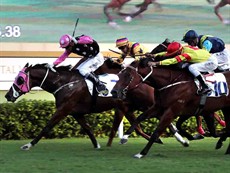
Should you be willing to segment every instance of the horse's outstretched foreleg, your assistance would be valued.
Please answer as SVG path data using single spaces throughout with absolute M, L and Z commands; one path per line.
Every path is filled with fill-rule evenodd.
M 113 124 L 110 132 L 109 138 L 107 143 L 108 144 L 106 145 L 110 147 L 112 144 L 113 138 L 114 138 L 120 124 L 123 118 L 124 114 L 121 110 L 117 109 L 116 108 L 115 112 Z
M 180 116 L 176 123 L 176 127 L 179 131 L 180 134 L 185 137 L 189 140 L 194 140 L 194 137 L 188 133 L 184 130 L 182 128 L 182 124 L 191 116 L 185 115 L 181 116 Z
M 137 124 L 135 128 L 135 130 L 137 134 L 142 136 L 143 137 L 148 140 L 150 139 L 150 136 L 143 132 L 140 126 L 140 124 Z M 132 112 L 128 112 L 126 115 L 126 117 L 130 123 L 131 125 L 135 122 L 136 118 L 133 111 Z
M 189 145 L 189 141 L 184 140 L 182 136 L 178 133 L 178 131 L 176 127 L 172 122 L 169 126 L 170 131 L 173 133 L 178 142 L 180 142 L 184 147 L 188 147 Z
M 215 149 L 219 149 L 223 146 L 223 142 L 227 139 L 227 134 L 225 131 L 222 135 L 221 133 L 221 136 L 216 145 Z
M 137 119 L 132 123 L 130 127 L 125 133 L 123 137 L 120 142 L 120 144 L 124 144 L 127 143 L 128 139 L 128 138 L 135 129 L 139 123 L 143 121 L 148 118 L 149 118 L 149 115 L 151 115 L 151 109 L 150 109 L 146 111 L 137 117 Z
M 87 134 L 92 142 L 93 146 L 98 149 L 101 148 L 99 143 L 97 141 L 94 135 L 92 130 L 86 121 L 84 115 L 75 115 L 73 116 L 76 120 L 81 126 L 83 129 Z
M 59 122 L 67 116 L 67 114 L 59 111 L 59 112 L 56 111 L 52 117 L 48 122 L 47 124 L 42 130 L 37 137 L 34 138 L 30 143 L 26 144 L 21 147 L 22 150 L 28 150 L 33 146 L 38 143 L 40 139 L 44 136 Z
M 139 153 L 133 156 L 136 158 L 141 158 L 145 156 L 148 152 L 153 144 L 160 136 L 166 129 L 170 124 L 173 120 L 174 118 L 173 114 L 169 108 L 168 110 L 166 110 L 161 118 L 159 123 L 156 129 L 152 135 L 149 141 L 143 150 Z

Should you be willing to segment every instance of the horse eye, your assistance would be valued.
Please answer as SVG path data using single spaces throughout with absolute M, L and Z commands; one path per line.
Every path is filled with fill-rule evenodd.
M 19 76 L 21 77 L 18 77 L 17 82 L 16 80 L 17 85 L 21 85 L 25 82 L 24 81 L 23 77 Z

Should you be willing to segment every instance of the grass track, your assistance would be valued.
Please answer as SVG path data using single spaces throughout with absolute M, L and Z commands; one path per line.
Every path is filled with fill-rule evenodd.
M 0 160 L 0 173 L 60 173 L 120 173 L 156 173 L 160 172 L 167 173 L 229 173 L 229 163 L 230 159 L 229 155 L 224 155 L 228 141 L 227 141 L 222 149 L 218 150 L 214 150 L 217 139 L 209 138 L 199 141 L 192 141 L 189 148 L 182 147 L 174 138 L 163 138 L 165 145 L 154 145 L 147 156 L 142 159 L 134 159 L 133 155 L 139 153 L 146 143 L 146 141 L 140 138 L 130 139 L 129 143 L 125 145 L 118 145 L 118 139 L 115 139 L 113 146 L 109 148 L 105 146 L 107 139 L 99 139 L 102 148 L 98 150 L 93 149 L 89 139 L 84 138 L 84 139 L 75 138 L 73 139 L 65 139 L 41 140 L 39 144 L 30 151 L 21 151 L 19 148 L 29 140 L 13 141 L 0 141 L 0 151 L 1 155 Z

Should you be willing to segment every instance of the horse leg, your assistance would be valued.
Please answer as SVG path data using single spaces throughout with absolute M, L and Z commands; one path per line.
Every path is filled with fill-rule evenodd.
M 116 109 L 115 112 L 113 123 L 110 133 L 108 143 L 107 141 L 107 146 L 109 146 L 109 148 L 112 144 L 113 138 L 114 138 L 120 124 L 122 120 L 124 115 L 122 111 L 118 109 Z
M 176 127 L 179 131 L 179 135 L 180 134 L 185 137 L 189 140 L 194 140 L 194 137 L 188 133 L 184 130 L 182 128 L 182 124 L 189 118 L 191 117 L 187 115 L 183 115 L 185 116 L 180 116 L 176 123 Z
M 48 122 L 47 124 L 38 135 L 38 136 L 35 137 L 30 143 L 26 144 L 21 147 L 22 150 L 28 150 L 33 146 L 38 143 L 40 139 L 44 136 L 59 122 L 67 116 L 67 114 L 63 112 L 59 111 L 59 113 L 57 110 Z
M 229 113 L 230 115 L 230 109 L 228 108 L 224 108 L 223 110 L 222 108 L 223 115 L 224 113 L 224 117 L 226 124 L 226 128 L 224 133 L 222 134 L 221 135 L 221 136 L 217 143 L 215 148 L 218 149 L 219 149 L 223 146 L 223 142 L 228 138 L 226 137 L 230 137 L 230 118 Z M 230 147 L 230 143 L 227 149 L 225 154 L 230 154 L 229 147 Z
M 135 130 L 137 134 L 142 136 L 143 137 L 148 140 L 150 139 L 150 136 L 143 132 L 140 126 L 140 124 L 137 124 L 135 128 Z M 133 115 L 133 110 L 132 112 L 128 112 L 126 115 L 126 119 L 127 118 L 131 125 L 135 122 L 136 118 L 134 114 Z
M 136 158 L 141 158 L 145 156 L 148 152 L 153 144 L 160 136 L 166 129 L 170 124 L 173 120 L 174 118 L 173 113 L 170 108 L 168 109 L 164 112 L 162 117 L 161 118 L 159 123 L 153 134 L 152 134 L 150 139 L 146 146 L 144 148 L 141 152 L 133 156 Z
M 97 141 L 94 135 L 92 130 L 86 121 L 84 115 L 75 115 L 73 116 L 76 120 L 81 126 L 85 132 L 86 132 L 90 139 L 94 147 L 94 148 L 99 149 L 101 148 L 99 143 Z
M 138 124 L 148 118 L 151 117 L 151 112 L 152 114 L 151 108 L 149 109 L 137 117 L 137 119 L 132 123 L 130 127 L 125 133 L 123 137 L 120 141 L 120 144 L 124 144 L 127 143 L 128 139 L 128 138 L 135 129 Z
M 172 122 L 169 126 L 169 128 L 171 132 L 172 133 L 173 133 L 179 143 L 180 142 L 184 147 L 188 147 L 189 145 L 189 141 L 184 140 L 180 134 L 178 133 L 178 129 L 176 127 Z
M 210 113 L 212 114 L 204 114 L 203 116 L 205 121 L 207 125 L 207 127 L 209 131 L 211 136 L 215 137 L 219 137 L 216 133 L 216 131 L 214 119 L 214 113 Z

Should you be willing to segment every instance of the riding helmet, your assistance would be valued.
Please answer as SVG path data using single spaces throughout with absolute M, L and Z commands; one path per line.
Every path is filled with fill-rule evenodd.
M 59 41 L 59 42 L 61 48 L 66 48 L 68 45 L 69 47 L 69 45 L 72 40 L 72 36 L 68 34 L 64 34 L 66 35 L 62 35 Z
M 178 42 L 173 42 L 169 44 L 167 48 L 167 51 L 166 56 L 174 56 L 178 54 L 178 52 L 182 50 L 182 45 Z
M 196 38 L 198 38 L 198 35 L 194 30 L 190 30 L 186 32 L 183 37 L 182 41 L 187 42 Z
M 116 47 L 121 47 L 127 45 L 128 41 L 129 40 L 125 37 L 123 37 L 116 40 Z

